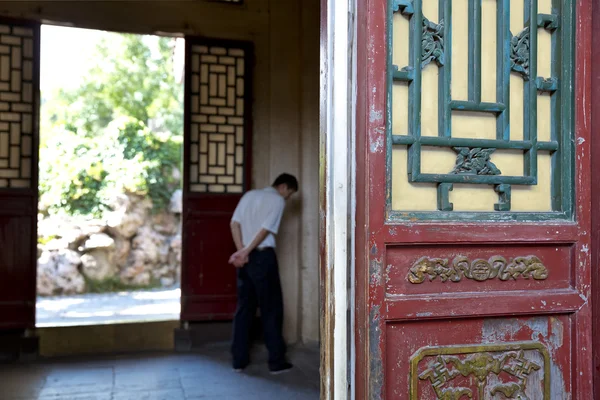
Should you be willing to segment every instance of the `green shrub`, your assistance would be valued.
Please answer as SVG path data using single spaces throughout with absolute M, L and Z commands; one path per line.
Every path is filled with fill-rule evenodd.
M 181 170 L 183 118 L 183 86 L 175 81 L 172 58 L 173 40 L 165 38 L 155 38 L 121 34 L 105 34 L 106 39 L 97 46 L 96 66 L 90 70 L 80 88 L 75 90 L 44 94 L 42 106 L 40 154 L 40 188 L 42 211 L 54 214 L 63 212 L 73 215 L 86 215 L 100 217 L 110 206 L 110 199 L 121 192 L 151 197 L 155 211 L 163 209 L 168 203 L 172 194 L 180 185 L 177 170 Z

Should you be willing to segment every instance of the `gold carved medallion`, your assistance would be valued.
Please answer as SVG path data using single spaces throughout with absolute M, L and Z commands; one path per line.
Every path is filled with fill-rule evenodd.
M 487 260 L 481 259 L 470 260 L 463 256 L 457 256 L 450 264 L 448 259 L 424 257 L 416 261 L 408 272 L 407 279 L 414 284 L 423 283 L 426 279 L 432 281 L 439 277 L 442 282 L 450 281 L 459 282 L 464 278 L 475 280 L 480 282 L 496 278 L 502 281 L 524 279 L 546 280 L 548 276 L 548 270 L 537 256 L 516 257 L 508 261 L 502 256 L 493 256 Z
M 516 399 L 525 400 L 533 397 L 550 400 L 550 363 L 548 351 L 540 342 L 518 342 L 505 344 L 483 345 L 426 347 L 420 349 L 411 357 L 410 386 L 410 400 L 426 399 L 449 400 L 478 399 Z

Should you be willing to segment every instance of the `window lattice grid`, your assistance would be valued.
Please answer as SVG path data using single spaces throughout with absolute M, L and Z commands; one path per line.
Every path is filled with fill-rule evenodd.
M 552 154 L 552 210 L 569 212 L 571 206 L 570 175 L 572 168 L 572 130 L 573 20 L 573 4 L 565 0 L 553 0 L 551 10 L 538 8 L 539 0 L 498 0 L 494 2 L 495 24 L 494 40 L 485 44 L 495 49 L 495 71 L 493 75 L 481 74 L 486 60 L 482 60 L 482 38 L 487 28 L 482 22 L 482 0 L 439 1 L 436 13 L 424 13 L 425 0 L 388 0 L 388 7 L 388 144 L 408 149 L 408 178 L 411 183 L 429 183 L 438 185 L 438 211 L 453 211 L 447 196 L 453 184 L 494 185 L 500 199 L 496 211 L 510 211 L 511 185 L 536 185 L 538 181 L 538 154 Z M 437 110 L 435 135 L 425 134 L 422 130 L 422 102 L 428 103 L 430 94 L 422 89 L 425 68 L 436 68 L 438 87 L 434 97 Z M 456 167 L 441 173 L 424 173 L 422 152 L 425 146 L 456 151 Z M 493 116 L 495 128 L 483 137 L 468 137 L 454 130 L 453 119 L 475 116 Z M 496 151 L 523 151 L 523 175 L 506 175 L 493 167 L 490 154 Z M 510 103 L 511 79 L 516 76 L 523 80 L 521 138 L 515 138 L 512 133 Z M 464 61 L 459 67 L 453 64 L 453 44 L 458 37 L 468 43 Z M 456 69 L 463 67 L 461 73 L 468 77 L 464 97 L 454 92 L 453 81 Z M 482 98 L 482 82 L 493 80 L 495 89 L 494 99 Z M 468 8 L 468 15 L 459 27 L 453 20 L 457 6 Z M 400 87 L 407 88 L 403 106 L 393 103 L 392 99 Z M 547 121 L 539 121 L 538 106 L 548 104 L 551 116 Z M 395 31 L 397 18 L 408 21 L 406 35 L 400 35 Z M 549 67 L 538 66 L 538 58 L 545 49 L 552 61 Z M 551 35 L 550 49 L 538 47 L 538 35 Z M 522 15 L 522 28 L 511 30 L 511 14 Z M 395 52 L 399 49 L 406 52 L 406 63 L 395 63 Z M 472 159 L 482 164 L 481 168 L 464 168 Z M 539 135 L 540 123 L 548 130 L 548 135 Z M 406 42 L 397 47 L 396 40 Z M 397 123 L 406 116 L 406 122 Z
M 34 116 L 34 29 L 27 27 L 0 24 L 0 188 L 32 188 L 32 168 L 34 157 L 34 132 L 33 128 Z
M 245 61 L 246 51 L 240 48 L 217 46 L 194 45 L 191 52 L 190 107 L 190 188 L 191 192 L 210 193 L 241 193 L 244 189 L 245 155 L 245 86 L 246 82 Z

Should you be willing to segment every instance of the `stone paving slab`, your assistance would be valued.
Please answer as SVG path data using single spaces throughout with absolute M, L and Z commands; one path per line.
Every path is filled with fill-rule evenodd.
M 269 374 L 266 362 L 266 351 L 258 345 L 252 355 L 253 362 L 242 374 L 231 370 L 227 342 L 208 346 L 195 353 L 181 354 L 155 354 L 46 360 L 30 364 L 0 364 L 0 400 L 7 400 L 222 400 L 233 399 L 266 400 L 273 399 L 296 400 L 319 400 L 319 355 L 317 349 L 294 348 L 289 352 L 290 359 L 296 367 L 287 373 L 274 376 Z
M 171 288 L 169 289 L 162 289 L 139 291 L 99 294 L 87 294 L 68 296 L 38 297 L 36 307 L 36 327 L 48 327 L 118 323 L 179 320 L 180 310 L 180 299 L 181 293 L 179 288 Z

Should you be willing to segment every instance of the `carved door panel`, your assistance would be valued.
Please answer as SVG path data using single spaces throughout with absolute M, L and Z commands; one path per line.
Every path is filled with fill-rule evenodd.
M 35 327 L 37 220 L 37 200 L 38 196 L 37 173 L 39 99 L 39 24 L 0 18 L 0 277 L 0 328 L 22 329 Z
M 359 0 L 358 27 L 356 299 L 356 399 L 592 399 L 590 280 L 590 231 L 589 86 L 586 70 L 590 68 L 591 1 L 547 0 Z
M 186 43 L 185 123 L 184 142 L 183 239 L 182 270 L 182 303 L 181 320 L 188 321 L 231 319 L 236 308 L 236 270 L 228 264 L 228 258 L 235 250 L 229 228 L 229 223 L 238 201 L 250 185 L 251 161 L 251 130 L 252 124 L 251 69 L 253 53 L 251 44 L 245 43 L 187 37 Z

